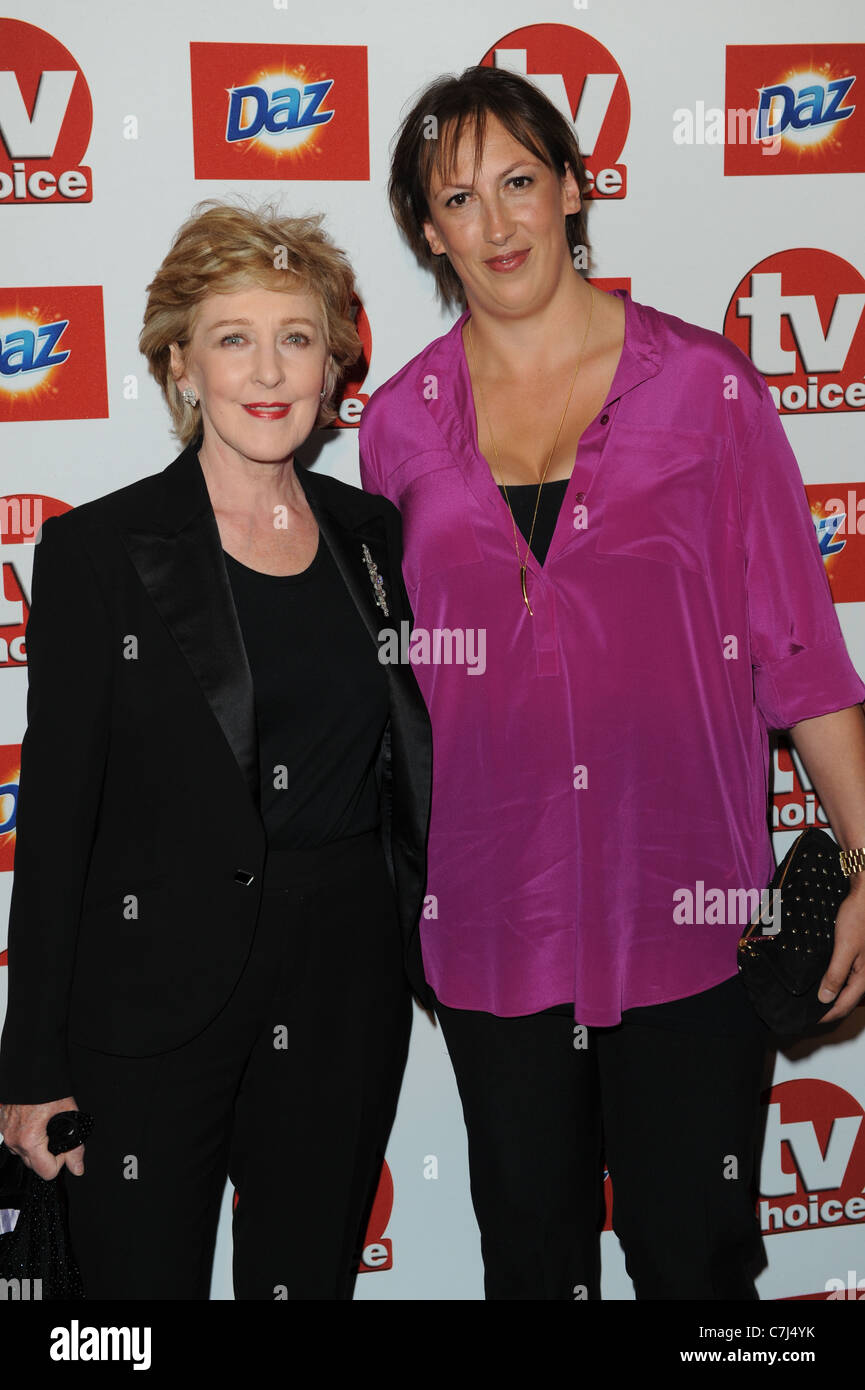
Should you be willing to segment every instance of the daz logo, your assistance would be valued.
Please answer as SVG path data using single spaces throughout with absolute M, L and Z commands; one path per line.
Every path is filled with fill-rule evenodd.
M 92 107 L 89 91 L 82 72 L 71 54 L 47 32 L 21 21 L 0 18 L 0 205 L 46 202 L 55 203 L 90 202 L 92 198 L 91 170 L 81 165 L 87 149 L 92 123 Z
M 481 60 L 482 65 L 507 69 L 531 80 L 574 125 L 580 148 L 592 186 L 590 197 L 622 198 L 626 195 L 627 175 L 626 165 L 617 162 L 627 138 L 630 115 L 629 93 L 620 67 L 606 48 L 590 35 L 567 25 L 538 24 L 515 30 L 498 40 Z
M 743 350 L 766 379 L 775 404 L 782 414 L 803 414 L 859 410 L 865 405 L 865 279 L 850 263 L 824 250 L 803 248 L 776 253 L 757 264 L 737 286 L 724 317 L 724 334 Z
M 811 512 L 834 603 L 865 601 L 865 484 L 823 484 L 805 486 Z
M 369 176 L 367 49 L 360 46 L 311 46 L 191 43 L 190 50 L 195 175 L 196 179 L 325 180 L 367 180 Z
M 859 75 L 865 71 L 865 43 L 773 46 L 727 46 L 726 107 L 757 105 L 756 139 L 780 139 L 780 146 L 772 160 L 762 159 L 760 144 L 726 145 L 724 171 L 725 175 L 829 173 L 858 172 L 865 170 L 865 112 L 858 108 Z
M 108 417 L 102 293 L 99 286 L 0 288 L 0 420 L 23 421 Z
M 796 1079 L 775 1086 L 764 1096 L 767 1118 L 761 1168 L 759 1214 L 763 1234 L 865 1222 L 865 1121 L 862 1105 L 838 1085 L 815 1079 Z

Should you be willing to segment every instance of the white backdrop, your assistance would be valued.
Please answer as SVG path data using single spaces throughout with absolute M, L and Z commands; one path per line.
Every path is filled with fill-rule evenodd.
M 691 0 L 529 4 L 526 0 L 446 0 L 422 9 L 378 0 L 332 0 L 326 7 L 268 0 L 158 0 L 119 7 L 110 0 L 31 0 L 6 4 L 1 18 L 34 25 L 66 48 L 80 68 L 94 106 L 90 145 L 72 162 L 92 169 L 92 200 L 22 201 L 12 194 L 14 152 L 0 150 L 0 235 L 2 247 L 0 334 L 8 334 L 18 287 L 45 313 L 64 316 L 64 286 L 100 286 L 103 294 L 108 416 L 48 418 L 50 393 L 25 401 L 14 381 L 1 383 L 2 454 L 0 496 L 41 494 L 72 506 L 163 468 L 177 453 L 165 408 L 136 351 L 146 285 L 196 201 L 239 193 L 256 201 L 278 195 L 291 215 L 323 210 L 333 239 L 349 251 L 372 332 L 367 394 L 453 321 L 435 303 L 432 284 L 401 243 L 385 206 L 388 149 L 402 110 L 421 85 L 442 72 L 459 72 L 525 26 L 566 25 L 573 110 L 574 52 L 586 52 L 586 72 L 607 73 L 585 35 L 612 54 L 631 100 L 624 148 L 609 157 L 627 167 L 627 196 L 594 200 L 589 223 L 597 277 L 629 278 L 633 298 L 720 332 L 734 290 L 760 261 L 791 249 L 816 247 L 862 273 L 862 109 L 833 127 L 824 165 L 810 149 L 782 152 L 788 170 L 744 176 L 725 174 L 722 144 L 676 142 L 674 111 L 724 108 L 728 45 L 772 45 L 763 83 L 810 66 L 794 46 L 811 45 L 822 82 L 856 71 L 859 6 L 852 0 L 793 0 L 694 6 Z M 204 123 L 190 92 L 190 44 L 262 44 L 261 62 L 279 72 L 285 49 L 353 45 L 364 49 L 368 76 L 369 178 L 364 131 L 355 123 L 339 129 L 340 91 L 332 89 L 333 130 L 351 177 L 292 177 L 291 161 L 271 160 L 278 178 L 195 178 L 192 122 Z M 385 1234 L 392 1243 L 393 1266 L 360 1275 L 358 1299 L 480 1299 L 483 1295 L 479 1242 L 469 1196 L 465 1137 L 455 1085 L 439 1032 L 416 1010 L 410 1059 L 388 1158 L 395 1200 Z M 772 1057 L 773 1094 L 761 1189 L 769 1202 L 865 1191 L 865 1010 L 859 1010 L 827 1039 Z M 766 1238 L 768 1266 L 758 1285 L 762 1299 L 824 1297 L 828 1279 L 865 1278 L 864 1224 L 855 1206 L 845 1223 L 808 1218 Z M 783 418 L 806 483 L 865 490 L 862 411 L 856 407 L 787 413 Z M 835 565 L 851 598 L 839 601 L 838 611 L 855 665 L 865 674 L 865 572 L 855 531 Z M 0 746 L 11 765 L 25 729 L 26 669 L 12 658 L 0 668 Z M 357 430 L 345 427 L 319 436 L 309 449 L 319 469 L 357 483 Z M 17 584 L 29 595 L 32 546 L 8 536 L 0 548 L 6 588 L 0 630 L 14 631 Z M 610 1231 L 603 1238 L 604 1298 L 633 1297 L 618 1241 Z M 229 1205 L 226 1191 L 211 1296 L 231 1299 Z M 78 368 L 96 385 L 102 368 L 92 340 L 75 338 L 74 315 L 67 315 Z M 0 127 L 11 120 L 10 64 L 0 43 Z M 814 258 L 803 257 L 804 275 L 815 265 L 813 295 L 837 294 Z M 0 947 L 12 878 L 8 862 L 0 876 Z M 856 340 L 843 369 L 861 377 L 865 363 Z M 45 149 L 24 156 L 25 172 L 47 165 Z M 790 796 L 803 807 L 808 788 L 795 781 Z M 74 788 L 57 788 L 75 816 Z M 250 64 L 244 60 L 233 81 L 249 82 Z M 0 967 L 0 1018 L 5 1004 L 5 969 Z M 853 107 L 861 76 L 843 100 Z M 81 631 L 81 660 L 87 661 L 87 632 Z M 45 71 L 56 67 L 46 48 Z

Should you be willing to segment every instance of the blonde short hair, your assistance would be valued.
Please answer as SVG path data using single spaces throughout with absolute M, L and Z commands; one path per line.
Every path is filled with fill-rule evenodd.
M 171 373 L 170 346 L 176 342 L 182 351 L 191 338 L 198 304 L 210 293 L 230 293 L 253 285 L 279 291 L 312 293 L 320 305 L 329 360 L 325 393 L 315 425 L 322 427 L 337 417 L 331 400 L 341 375 L 360 356 L 361 346 L 355 325 L 354 275 L 346 256 L 322 231 L 323 216 L 283 217 L 271 203 L 254 210 L 211 200 L 198 205 L 174 237 L 172 246 L 147 289 L 147 301 L 138 345 L 167 402 L 178 438 L 185 447 L 201 432 L 200 411 L 185 403 Z

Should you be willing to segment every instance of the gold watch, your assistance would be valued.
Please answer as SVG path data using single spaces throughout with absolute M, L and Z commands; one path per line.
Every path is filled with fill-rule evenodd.
M 840 851 L 840 863 L 842 871 L 848 877 L 855 873 L 865 871 L 865 848 L 852 849 Z

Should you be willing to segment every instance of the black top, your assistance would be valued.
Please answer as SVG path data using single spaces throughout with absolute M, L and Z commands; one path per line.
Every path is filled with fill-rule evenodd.
M 547 482 L 542 485 L 531 549 L 539 564 L 544 563 L 569 481 L 569 479 Z M 535 505 L 538 495 L 538 484 L 508 485 L 507 494 L 516 524 L 527 542 L 531 531 Z M 504 497 L 504 488 L 500 487 L 500 491 Z
M 375 762 L 389 713 L 387 678 L 372 640 L 321 533 L 312 564 L 298 575 L 272 576 L 250 569 L 223 552 L 253 681 L 258 732 L 262 814 L 270 849 L 311 848 L 377 828 L 380 818 Z

